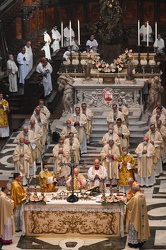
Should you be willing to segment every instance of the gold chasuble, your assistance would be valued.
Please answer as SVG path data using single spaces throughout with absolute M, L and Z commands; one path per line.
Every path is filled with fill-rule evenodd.
M 41 189 L 43 185 L 44 191 L 45 192 L 55 192 L 56 190 L 55 191 L 54 176 L 55 176 L 53 172 L 47 171 L 46 172 L 42 171 L 39 174 L 38 178 L 39 180 L 40 189 Z
M 14 180 L 12 182 L 10 196 L 12 196 L 14 201 L 14 208 L 18 207 L 16 206 L 19 205 L 24 197 L 25 197 L 26 193 L 23 187 L 18 181 Z
M 135 194 L 127 203 L 127 214 L 126 223 L 127 227 L 126 229 L 128 233 L 128 226 L 130 223 L 133 224 L 134 227 L 138 234 L 138 240 L 142 241 L 146 241 L 150 235 L 150 232 L 148 218 L 147 210 L 145 197 L 144 194 L 139 191 L 135 193 Z
M 0 106 L 2 105 L 2 107 L 0 107 L 0 129 L 2 127 L 8 127 L 9 123 L 8 125 L 8 116 L 9 106 L 8 102 L 4 99 L 0 100 Z

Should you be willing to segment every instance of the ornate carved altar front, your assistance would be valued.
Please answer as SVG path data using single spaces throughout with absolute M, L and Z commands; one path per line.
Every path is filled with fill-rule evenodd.
M 75 89 L 75 104 L 79 104 L 79 105 L 84 102 L 88 104 L 88 107 L 93 108 L 103 108 L 101 109 L 108 107 L 112 105 L 112 103 L 117 102 L 118 97 L 122 97 L 125 102 L 129 108 L 131 107 L 138 108 L 142 106 L 142 95 L 144 84 L 145 79 L 136 79 L 136 80 L 135 84 L 134 82 L 129 84 L 124 78 L 119 79 L 119 78 L 115 79 L 114 83 L 103 83 L 103 78 L 93 78 L 89 81 L 84 80 L 86 79 L 80 78 L 76 78 L 75 77 L 73 86 Z M 113 98 L 111 102 L 107 102 L 104 98 L 104 94 L 107 90 L 108 91 L 113 94 Z M 108 76 L 110 74 L 106 74 L 108 78 Z
M 124 205 L 115 203 L 104 205 L 99 204 L 94 201 L 79 201 L 74 204 L 69 203 L 66 201 L 60 200 L 62 201 L 54 201 L 53 204 L 42 205 L 40 204 L 30 204 L 24 205 L 24 217 L 25 235 L 30 236 L 38 235 L 57 234 L 74 235 L 72 236 L 83 235 L 100 235 L 116 237 L 120 236 L 123 237 L 124 235 Z

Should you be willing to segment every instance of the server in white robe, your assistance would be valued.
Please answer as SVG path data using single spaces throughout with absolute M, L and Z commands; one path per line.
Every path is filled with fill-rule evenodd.
M 144 25 L 141 26 L 140 31 L 140 35 L 142 39 L 143 42 L 146 42 L 147 40 L 147 29 L 148 31 L 148 34 L 149 42 L 153 42 L 152 29 L 150 25 L 148 23 L 148 29 L 147 28 L 147 22 L 145 22 Z
M 164 58 L 165 56 L 165 51 L 164 53 L 165 43 L 163 39 L 162 39 L 160 34 L 158 34 L 158 36 L 154 43 L 154 46 L 153 44 L 156 54 L 159 54 L 163 56 Z
M 18 91 L 17 82 L 17 78 L 18 68 L 14 60 L 14 58 L 12 54 L 9 55 L 9 60 L 7 62 L 7 71 L 9 82 L 9 91 L 12 92 L 16 92 Z
M 51 60 L 50 46 L 51 42 L 51 38 L 49 34 L 48 35 L 47 30 L 45 30 L 43 36 L 44 34 L 44 39 L 43 37 L 45 44 L 41 50 L 43 50 L 45 53 L 45 57 L 49 60 Z
M 19 83 L 24 84 L 24 81 L 29 72 L 29 66 L 30 58 L 28 54 L 27 52 L 26 54 L 26 49 L 27 48 L 23 47 L 17 57 L 17 61 L 19 65 Z
M 54 53 L 57 49 L 58 51 L 60 47 L 59 45 L 60 39 L 61 41 L 61 36 L 58 30 L 57 31 L 57 26 L 54 26 L 52 30 L 51 29 L 52 34 L 52 38 L 53 42 L 51 46 L 51 47 L 53 50 Z
M 47 96 L 52 92 L 52 81 L 51 76 L 52 70 L 53 70 L 51 65 L 47 60 L 47 59 L 43 57 L 41 61 L 37 66 L 36 70 L 37 72 L 42 74 L 43 76 L 43 81 L 42 81 L 44 88 L 44 95 Z
M 153 158 L 155 154 L 155 147 L 149 142 L 149 138 L 146 136 L 144 136 L 143 142 L 140 143 L 137 147 L 135 151 L 136 155 L 137 153 L 138 161 L 138 170 L 137 181 L 141 186 L 145 186 L 148 187 L 154 185 L 156 181 L 155 180 L 154 166 L 153 162 Z
M 87 46 L 91 47 L 89 48 L 92 49 L 94 53 L 98 53 L 97 52 L 98 43 L 93 34 L 91 35 L 89 40 L 87 40 L 86 45 Z
M 29 63 L 28 67 L 29 65 L 29 73 L 30 71 L 33 67 L 33 54 L 31 45 L 31 41 L 27 41 L 26 45 L 25 46 L 27 55 L 28 54 L 30 59 Z
M 69 24 L 68 26 L 64 28 L 64 47 L 69 47 L 67 46 L 73 45 L 74 37 L 75 39 L 75 34 L 72 28 L 71 29 L 71 45 L 70 42 L 70 29 Z

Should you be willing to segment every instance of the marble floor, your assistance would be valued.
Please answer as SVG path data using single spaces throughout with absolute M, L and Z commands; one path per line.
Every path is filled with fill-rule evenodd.
M 53 235 L 45 237 L 26 237 L 21 235 L 21 232 L 14 234 L 13 239 L 13 244 L 6 246 L 1 246 L 0 249 L 8 250 L 23 249 L 44 249 L 67 250 L 116 250 L 129 249 L 127 239 L 127 233 L 124 238 L 114 238 L 95 236 L 82 236 L 76 237 L 61 235 Z M 156 183 L 153 187 L 147 188 L 143 188 L 146 197 L 149 220 L 151 235 L 149 239 L 141 249 L 151 249 L 149 250 L 157 249 L 166 249 L 166 166 L 163 165 L 163 173 L 156 179 Z M 11 160 L 12 153 L 16 145 L 13 142 L 14 139 L 18 132 L 14 132 L 0 152 L 0 185 L 5 182 L 10 184 L 12 179 L 12 174 L 14 170 L 13 164 Z M 45 156 L 49 160 L 51 149 L 48 146 Z M 53 164 L 50 158 L 49 164 L 49 168 L 53 168 Z M 52 144 L 49 145 L 52 147 Z

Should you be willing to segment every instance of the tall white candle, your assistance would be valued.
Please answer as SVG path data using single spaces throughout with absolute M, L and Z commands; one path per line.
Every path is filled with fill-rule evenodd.
M 63 22 L 61 22 L 61 47 L 63 47 Z
M 78 19 L 78 45 L 80 45 L 80 21 Z
M 27 178 L 29 178 L 29 161 L 27 164 Z
M 155 22 L 155 42 L 157 38 L 157 22 Z
M 140 20 L 138 20 L 138 46 L 140 46 Z
M 149 46 L 149 22 L 147 20 L 147 46 Z
M 69 27 L 70 31 L 69 35 L 70 33 L 70 47 L 71 45 L 72 38 L 71 35 L 71 19 L 69 22 Z
M 34 178 L 36 178 L 36 161 L 34 161 Z

